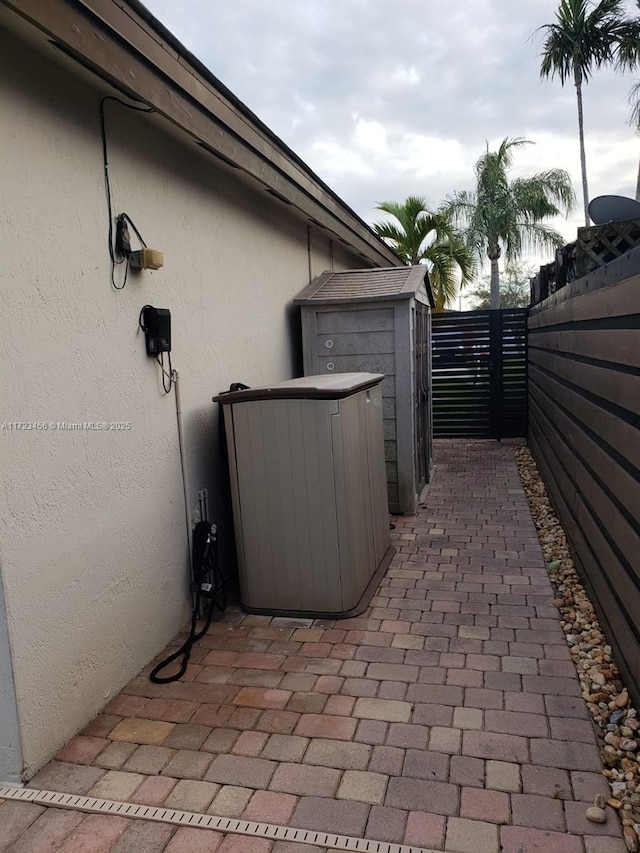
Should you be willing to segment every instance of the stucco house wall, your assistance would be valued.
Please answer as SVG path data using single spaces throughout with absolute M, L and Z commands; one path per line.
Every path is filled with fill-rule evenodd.
M 2 419 L 0 477 L 5 492 L 0 507 L 0 556 L 6 615 L 0 598 L 0 642 L 8 631 L 16 692 L 13 700 L 9 655 L 0 658 L 0 711 L 8 721 L 0 738 L 0 780 L 31 776 L 113 696 L 185 623 L 189 610 L 187 542 L 174 394 L 163 394 L 158 365 L 146 355 L 137 317 L 146 303 L 172 310 L 173 366 L 179 370 L 191 501 L 195 504 L 198 489 L 209 488 L 213 517 L 221 526 L 223 560 L 232 560 L 230 512 L 226 500 L 226 467 L 219 450 L 218 413 L 210 398 L 236 380 L 250 385 L 288 378 L 300 372 L 299 319 L 290 301 L 314 275 L 327 268 L 363 267 L 363 259 L 265 193 L 260 193 L 214 157 L 170 131 L 169 123 L 157 116 L 130 112 L 111 102 L 107 108 L 110 172 L 115 211 L 129 213 L 148 244 L 164 253 L 164 268 L 130 275 L 123 291 L 111 288 L 98 102 L 109 90 L 0 28 L 0 151 L 0 224 L 2 243 L 0 339 Z M 112 430 L 13 429 L 5 425 L 17 422 L 127 422 L 131 428 Z M 22 754 L 11 746 L 19 723 Z

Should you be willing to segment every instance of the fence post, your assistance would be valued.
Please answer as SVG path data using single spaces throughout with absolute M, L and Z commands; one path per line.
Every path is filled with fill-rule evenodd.
M 490 373 L 490 395 L 491 427 L 491 437 L 500 441 L 502 437 L 503 397 L 502 335 L 502 312 L 498 310 L 490 310 L 490 359 L 489 363 Z

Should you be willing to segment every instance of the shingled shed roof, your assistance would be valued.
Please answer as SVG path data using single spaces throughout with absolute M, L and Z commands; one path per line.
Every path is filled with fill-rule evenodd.
M 329 270 L 324 272 L 310 283 L 293 301 L 297 304 L 314 304 L 344 302 L 350 303 L 386 300 L 395 300 L 417 298 L 434 305 L 426 265 L 417 265 L 409 267 L 337 271 Z

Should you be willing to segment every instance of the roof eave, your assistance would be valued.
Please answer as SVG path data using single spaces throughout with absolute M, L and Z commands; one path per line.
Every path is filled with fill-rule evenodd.
M 122 92 L 149 105 L 160 115 L 182 130 L 202 147 L 239 169 L 251 180 L 295 209 L 299 216 L 328 233 L 373 265 L 401 266 L 403 261 L 317 175 L 243 104 L 137 0 L 26 0 L 3 0 L 4 5 L 45 35 L 58 47 Z

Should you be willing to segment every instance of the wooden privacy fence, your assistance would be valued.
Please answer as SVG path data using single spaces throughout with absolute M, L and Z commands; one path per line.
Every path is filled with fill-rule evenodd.
M 436 313 L 432 315 L 432 363 L 433 431 L 435 437 L 452 437 L 501 438 L 527 436 L 527 308 L 477 311 Z
M 634 698 L 640 700 L 640 247 L 623 258 L 571 283 L 529 311 L 529 444 L 570 541 L 578 565 Z

